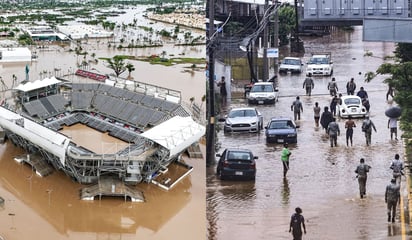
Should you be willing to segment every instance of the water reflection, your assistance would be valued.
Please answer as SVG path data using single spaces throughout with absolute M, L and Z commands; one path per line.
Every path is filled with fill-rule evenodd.
M 393 236 L 399 236 L 401 232 L 401 226 L 400 226 L 397 224 L 388 224 L 388 235 L 387 235 L 388 237 Z
M 40 216 L 47 221 L 59 233 L 65 235 L 75 233 L 103 233 L 135 236 L 137 229 L 146 229 L 156 233 L 192 200 L 192 193 L 188 190 L 192 188 L 191 177 L 184 178 L 172 191 L 163 191 L 154 186 L 146 184 L 139 185 L 135 187 L 144 191 L 147 203 L 133 203 L 117 198 L 105 197 L 99 200 L 89 202 L 80 200 L 77 194 L 82 186 L 72 181 L 65 175 L 60 172 L 55 172 L 46 178 L 42 178 L 36 175 L 32 175 L 32 169 L 26 165 L 21 165 L 14 161 L 8 155 L 7 159 L 2 157 L 0 163 L 0 184 L 6 190 L 11 193 L 25 205 L 30 205 L 31 211 L 26 215 L 31 217 Z M 23 232 L 24 220 L 22 225 L 14 225 L 14 215 L 18 221 L 22 221 L 23 213 L 14 213 L 19 204 L 9 202 L 5 207 L 9 210 L 0 212 L 0 216 L 10 215 L 13 220 L 11 227 Z M 4 226 L 10 226 L 5 217 L 1 217 L 0 224 Z M 31 181 L 28 188 L 27 175 Z M 15 150 L 12 145 L 5 148 Z M 39 224 L 39 228 L 45 227 Z
M 289 199 L 290 191 L 288 179 L 285 176 L 283 179 L 283 185 L 281 193 L 282 199 L 282 204 L 284 205 L 288 205 L 289 203 Z
M 220 183 L 220 187 L 219 191 L 221 194 L 225 199 L 229 199 L 233 201 L 236 201 L 238 205 L 239 204 L 243 205 L 243 202 L 247 202 L 254 199 L 256 197 L 256 193 L 255 184 L 253 181 L 249 182 L 233 181 L 223 181 Z

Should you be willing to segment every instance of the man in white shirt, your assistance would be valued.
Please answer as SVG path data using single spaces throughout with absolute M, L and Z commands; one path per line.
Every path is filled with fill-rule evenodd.
M 393 135 L 395 135 L 395 140 L 399 140 L 397 138 L 397 123 L 398 119 L 396 118 L 389 118 L 388 123 L 388 127 L 390 130 L 391 141 L 393 139 Z

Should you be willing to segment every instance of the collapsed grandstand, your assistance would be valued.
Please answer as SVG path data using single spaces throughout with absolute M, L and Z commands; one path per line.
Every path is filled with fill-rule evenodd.
M 135 82 L 124 84 L 119 87 L 101 83 L 73 83 L 56 79 L 55 77 L 19 85 L 13 91 L 15 101 L 13 106 L 5 103 L 0 108 L 0 125 L 6 133 L 6 138 L 16 145 L 25 149 L 28 153 L 40 155 L 43 160 L 56 169 L 63 171 L 69 176 L 82 184 L 95 183 L 105 176 L 114 177 L 128 184 L 136 184 L 142 182 L 150 182 L 160 172 L 165 172 L 169 164 L 176 162 L 184 151 L 197 142 L 204 134 L 205 128 L 194 120 L 190 111 L 180 103 L 180 96 L 175 92 Z M 71 126 L 79 123 L 108 134 L 127 143 L 125 147 L 114 153 L 97 153 L 77 144 L 69 137 L 59 132 L 65 126 Z

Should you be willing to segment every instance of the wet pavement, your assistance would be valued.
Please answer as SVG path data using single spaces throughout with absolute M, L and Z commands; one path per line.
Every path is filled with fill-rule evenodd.
M 216 137 L 221 144 L 220 152 L 227 147 L 241 147 L 251 149 L 258 158 L 256 182 L 222 181 L 216 178 L 215 166 L 207 167 L 207 210 L 209 239 L 289 239 L 293 237 L 288 233 L 290 217 L 297 206 L 301 207 L 306 220 L 307 233 L 304 239 L 340 240 L 357 239 L 401 239 L 401 232 L 407 225 L 402 225 L 398 214 L 396 223 L 388 224 L 384 198 L 385 188 L 391 178 L 390 163 L 396 153 L 404 154 L 402 141 L 391 140 L 384 111 L 394 103 L 385 99 L 387 89 L 383 76 L 379 76 L 370 83 L 364 83 L 362 77 L 365 72 L 374 71 L 383 63 L 383 57 L 391 55 L 394 48 L 394 43 L 361 42 L 362 33 L 361 28 L 356 28 L 353 33 L 334 32 L 332 36 L 305 40 L 306 53 L 304 57 L 305 63 L 311 52 L 331 52 L 334 63 L 334 73 L 340 92 L 346 94 L 345 83 L 354 76 L 358 91 L 362 85 L 369 94 L 371 105 L 370 116 L 377 129 L 377 133 L 372 133 L 372 146 L 366 146 L 365 138 L 360 127 L 363 119 L 355 119 L 357 127 L 354 131 L 354 147 L 346 147 L 345 137 L 344 120 L 336 119 L 342 132 L 338 139 L 338 147 L 331 148 L 328 139 L 323 129 L 315 127 L 312 110 L 315 102 L 319 102 L 320 107 L 328 106 L 331 99 L 326 86 L 331 77 L 314 78 L 315 86 L 312 97 L 304 96 L 305 91 L 302 87 L 304 75 L 284 75 L 279 78 L 280 99 L 274 106 L 257 106 L 263 115 L 265 124 L 274 116 L 293 116 L 290 107 L 296 96 L 301 96 L 304 111 L 297 123 L 300 127 L 298 131 L 298 143 L 289 145 L 291 150 L 290 170 L 284 180 L 279 156 L 283 145 L 275 144 L 266 144 L 263 130 L 260 134 L 237 133 L 224 135 L 222 130 Z M 372 166 L 368 177 L 366 198 L 360 200 L 355 170 L 360 158 L 365 158 L 366 163 Z M 244 99 L 233 99 L 229 107 L 248 106 Z M 363 57 L 366 50 L 373 52 L 374 57 Z M 402 195 L 406 195 L 405 179 L 402 180 Z

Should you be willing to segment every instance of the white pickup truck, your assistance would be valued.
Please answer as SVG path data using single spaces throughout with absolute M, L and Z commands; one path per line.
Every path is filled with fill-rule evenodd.
M 311 57 L 307 63 L 306 72 L 307 76 L 310 72 L 313 76 L 331 76 L 333 73 L 333 62 L 331 59 L 331 53 L 327 52 L 328 53 L 312 53 Z

